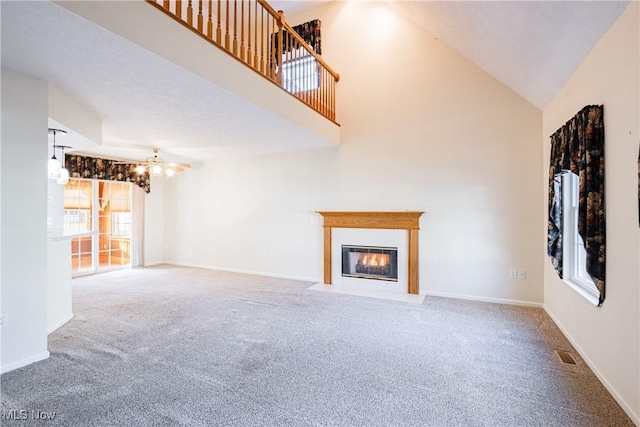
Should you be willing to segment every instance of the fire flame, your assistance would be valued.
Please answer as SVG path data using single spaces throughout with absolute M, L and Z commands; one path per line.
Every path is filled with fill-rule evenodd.
M 369 255 L 365 255 L 361 262 L 363 265 L 372 266 L 383 266 L 387 265 L 388 259 L 387 261 L 388 256 L 387 255 L 377 254 L 372 254 L 372 255 L 369 259 Z

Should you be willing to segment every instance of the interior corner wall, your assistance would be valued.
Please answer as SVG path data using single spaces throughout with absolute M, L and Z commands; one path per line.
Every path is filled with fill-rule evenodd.
M 637 197 L 638 172 L 637 168 L 638 144 L 640 137 L 640 71 L 638 61 L 640 57 L 640 4 L 632 1 L 627 9 L 594 48 L 573 76 L 543 113 L 544 136 L 542 144 L 545 161 L 544 184 L 547 189 L 550 146 L 549 136 L 587 104 L 604 104 L 605 144 L 605 180 L 607 224 L 606 229 L 606 298 L 601 307 L 595 307 L 563 283 L 556 274 L 549 260 L 545 260 L 544 306 L 592 369 L 638 426 L 640 423 L 640 256 Z
M 145 203 L 144 208 L 144 265 L 149 266 L 159 264 L 165 262 L 165 255 L 164 251 L 165 241 L 165 216 L 164 211 L 165 207 L 164 196 L 164 177 L 151 176 L 151 191 L 144 196 Z
M 420 293 L 541 305 L 544 245 L 538 234 L 545 218 L 539 207 L 544 203 L 541 185 L 541 111 L 424 31 L 396 13 L 383 2 L 333 2 L 289 19 L 291 25 L 318 17 L 322 22 L 323 58 L 342 76 L 337 86 L 338 121 L 341 125 L 342 145 L 338 147 L 210 162 L 176 176 L 165 192 L 168 213 L 166 220 L 167 261 L 177 263 L 298 278 L 316 282 L 322 280 L 323 234 L 319 210 L 426 211 L 420 222 Z M 526 269 L 526 279 L 509 279 L 509 268 Z
M 2 188 L 1 263 L 0 312 L 6 315 L 6 325 L 1 330 L 0 371 L 5 372 L 48 357 L 47 344 L 47 223 L 47 177 L 46 170 L 48 147 L 48 84 L 44 82 L 3 69 L 1 73 L 2 150 L 0 171 Z

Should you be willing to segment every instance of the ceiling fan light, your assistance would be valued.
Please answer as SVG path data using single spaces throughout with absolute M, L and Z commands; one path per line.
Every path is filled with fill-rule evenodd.
M 162 168 L 160 165 L 156 164 L 151 167 L 151 171 L 153 175 L 160 175 L 162 172 Z
M 140 175 L 144 174 L 146 170 L 146 166 L 144 165 L 138 165 L 137 167 L 136 165 L 135 172 L 139 175 Z
M 171 177 L 172 176 L 174 175 L 175 171 L 173 169 L 169 168 L 167 168 L 165 172 L 167 176 Z

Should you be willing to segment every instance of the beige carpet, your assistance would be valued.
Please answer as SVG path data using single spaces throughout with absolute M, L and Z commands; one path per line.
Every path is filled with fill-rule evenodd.
M 75 318 L 49 336 L 50 359 L 1 375 L 3 425 L 118 426 L 330 426 L 633 426 L 624 413 L 577 355 L 577 365 L 563 365 L 553 349 L 574 351 L 541 309 L 429 297 L 419 304 L 308 290 L 312 283 L 160 265 L 154 268 L 120 271 L 73 280 Z M 25 413 L 55 413 L 53 421 L 10 421 L 5 415 Z

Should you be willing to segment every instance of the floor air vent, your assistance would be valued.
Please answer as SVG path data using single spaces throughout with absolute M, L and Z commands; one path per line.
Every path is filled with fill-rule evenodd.
M 567 364 L 576 365 L 576 362 L 571 353 L 566 351 L 560 350 L 555 350 L 555 352 L 559 357 L 563 363 Z

